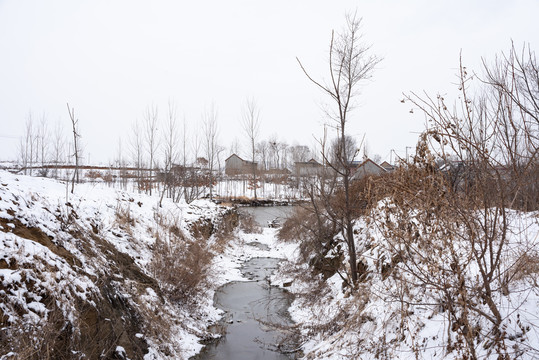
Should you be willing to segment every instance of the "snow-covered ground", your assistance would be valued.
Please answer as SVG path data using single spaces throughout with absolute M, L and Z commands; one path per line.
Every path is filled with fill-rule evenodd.
M 73 195 L 70 186 L 53 180 L 12 174 L 0 170 L 0 281 L 1 359 L 20 356 L 17 351 L 39 352 L 45 341 L 63 334 L 53 335 L 60 330 L 46 325 L 61 318 L 70 323 L 69 335 L 72 339 L 70 351 L 75 353 L 86 346 L 82 337 L 92 331 L 84 328 L 94 326 L 97 347 L 110 341 L 126 355 L 146 347 L 146 359 L 187 358 L 200 350 L 199 339 L 212 336 L 205 328 L 219 319 L 219 313 L 212 305 L 213 289 L 226 279 L 219 270 L 215 284 L 190 302 L 196 304 L 194 310 L 173 302 L 163 295 L 160 284 L 153 278 L 152 265 L 157 237 L 169 242 L 172 227 L 188 240 L 195 241 L 190 232 L 190 227 L 202 218 L 215 222 L 227 210 L 208 201 L 176 204 L 164 199 L 162 207 L 158 206 L 158 197 L 116 190 L 97 184 L 77 184 Z M 160 334 L 156 323 L 166 324 L 166 333 Z M 6 340 L 17 333 L 21 338 L 16 342 Z
M 69 185 L 49 179 L 15 175 L 0 170 L 0 359 L 31 357 L 53 344 L 76 358 L 93 358 L 105 353 L 122 358 L 135 358 L 142 353 L 145 359 L 187 359 L 201 351 L 203 341 L 218 336 L 207 329 L 224 315 L 213 306 L 213 296 L 219 287 L 231 281 L 246 281 L 239 270 L 245 261 L 255 257 L 271 257 L 294 261 L 298 255 L 298 243 L 277 241 L 277 229 L 262 227 L 258 233 L 247 233 L 237 228 L 223 240 L 218 238 L 220 222 L 230 210 L 207 201 L 197 200 L 190 204 L 172 202 L 165 198 L 159 208 L 159 197 L 119 190 L 103 184 L 77 184 L 73 195 Z M 358 258 L 364 265 L 365 276 L 353 295 L 339 274 L 331 276 L 317 295 L 316 301 L 303 301 L 301 294 L 312 292 L 313 283 L 284 271 L 275 274 L 271 280 L 274 285 L 285 286 L 293 293 L 300 294 L 289 309 L 302 334 L 302 349 L 306 359 L 394 358 L 399 359 L 457 359 L 464 353 L 448 348 L 448 342 L 460 340 L 447 317 L 449 313 L 436 285 L 418 285 L 411 270 L 450 280 L 451 263 L 393 261 L 396 243 L 388 235 L 399 220 L 390 218 L 382 203 L 374 217 L 356 220 L 355 229 Z M 514 358 L 530 359 L 539 358 L 539 214 L 509 211 L 509 237 L 503 248 L 501 272 L 512 277 L 505 288 L 496 280 L 492 283 L 496 288 L 493 298 L 500 313 L 507 351 Z M 171 286 L 161 280 L 167 264 L 156 267 L 159 247 L 177 241 L 200 244 L 212 254 L 204 288 L 179 302 L 166 291 Z M 485 316 L 473 318 L 478 358 L 492 358 L 496 353 L 489 339 L 490 324 Z M 478 273 L 472 260 L 462 264 L 469 295 L 478 299 L 471 310 L 488 314 L 489 309 L 475 291 Z M 456 241 L 435 249 L 441 260 L 448 250 L 457 254 L 466 250 L 469 243 Z M 428 226 L 418 228 L 419 234 L 433 243 L 443 240 L 443 232 Z M 419 214 L 412 213 L 405 222 L 420 227 Z M 208 224 L 214 234 L 206 238 L 202 234 Z M 172 253 L 167 260 L 182 259 L 182 253 Z
M 220 286 L 232 281 L 249 281 L 241 274 L 240 269 L 244 262 L 256 257 L 268 257 L 280 259 L 291 259 L 296 250 L 297 246 L 293 244 L 288 244 L 280 243 L 276 238 L 277 229 L 274 228 L 262 227 L 262 232 L 253 234 L 243 232 L 239 232 L 237 237 L 224 252 L 224 254 L 217 256 L 214 268 L 219 271 L 216 275 L 216 284 Z
M 467 351 L 458 350 L 467 347 L 456 329 L 467 321 L 473 326 L 474 351 L 479 359 L 498 359 L 498 352 L 509 354 L 509 358 L 530 359 L 539 358 L 539 224 L 538 212 L 527 213 L 508 210 L 508 238 L 501 251 L 502 261 L 498 278 L 492 280 L 494 306 L 489 308 L 480 289 L 481 277 L 473 259 L 463 255 L 469 252 L 470 243 L 464 240 L 447 242 L 445 247 L 427 249 L 418 242 L 418 249 L 395 249 L 395 241 L 389 238 L 386 226 L 398 227 L 398 220 L 386 217 L 387 208 L 381 206 L 373 218 L 356 220 L 355 229 L 358 260 L 364 264 L 363 277 L 356 292 L 352 294 L 338 273 L 327 279 L 317 299 L 306 301 L 299 295 L 289 310 L 294 321 L 300 325 L 304 341 L 302 348 L 307 359 L 463 359 Z M 444 254 L 452 252 L 449 244 L 454 247 L 454 253 L 461 253 L 462 281 L 465 290 L 459 290 L 457 277 L 453 280 L 450 275 L 454 265 L 441 259 L 451 259 Z M 499 309 L 504 340 L 502 349 L 495 345 L 496 334 L 493 328 L 494 317 L 489 315 L 493 308 Z M 438 237 L 428 246 L 435 246 L 437 241 L 443 241 L 444 232 L 429 225 L 421 228 L 419 232 L 423 238 Z M 312 282 L 295 279 L 290 289 L 295 294 L 311 293 Z M 408 260 L 394 260 L 399 250 L 417 256 L 415 265 Z M 447 281 L 447 291 L 455 296 L 443 297 L 443 281 Z M 414 214 L 405 222 L 414 225 L 419 214 Z M 455 301 L 453 311 L 448 311 L 448 301 Z M 506 279 L 509 285 L 505 289 L 498 279 Z M 461 301 L 465 295 L 471 303 L 467 306 Z M 343 260 L 343 268 L 347 268 L 347 256 Z M 449 318 L 452 314 L 457 314 L 460 318 Z M 423 254 L 432 258 L 419 258 Z M 420 276 L 425 276 L 423 283 Z
M 156 240 L 173 241 L 172 232 L 178 232 L 189 241 L 201 241 L 193 237 L 191 229 L 203 220 L 212 222 L 218 227 L 218 220 L 227 210 L 208 201 L 176 204 L 165 198 L 160 208 L 158 197 L 111 188 L 104 184 L 78 184 L 71 195 L 71 185 L 45 178 L 16 175 L 0 170 L 0 311 L 2 344 L 0 358 L 7 359 L 42 350 L 46 341 L 56 340 L 64 326 L 54 327 L 58 317 L 70 324 L 71 347 L 67 350 L 81 358 L 89 357 L 87 346 L 98 347 L 106 343 L 118 357 L 131 356 L 142 347 L 146 359 L 187 359 L 201 350 L 201 340 L 215 337 L 206 329 L 219 320 L 222 313 L 212 305 L 215 289 L 228 282 L 246 280 L 239 270 L 244 261 L 254 257 L 286 258 L 292 256 L 296 245 L 277 243 L 275 235 L 277 230 L 263 226 L 260 233 L 247 234 L 237 228 L 222 252 L 215 252 L 207 277 L 212 280 L 188 305 L 175 303 L 163 294 L 164 285 L 154 275 Z M 83 344 L 82 336 L 87 336 L 91 325 L 95 328 L 96 344 Z M 19 332 L 26 334 L 18 340 L 4 341 Z M 213 235 L 205 241 L 210 244 L 217 241 Z

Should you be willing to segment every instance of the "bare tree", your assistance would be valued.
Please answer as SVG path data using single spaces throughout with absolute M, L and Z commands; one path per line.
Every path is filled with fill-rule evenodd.
M 187 163 L 188 152 L 187 149 L 187 133 L 188 133 L 187 129 L 187 125 L 186 121 L 185 116 L 184 116 L 182 124 L 183 129 L 182 136 L 182 155 L 181 153 L 183 167 L 185 167 Z
M 145 140 L 146 148 L 148 154 L 149 166 L 149 173 L 148 186 L 149 194 L 152 195 L 153 181 L 153 171 L 156 166 L 156 157 L 159 145 L 158 130 L 158 111 L 156 106 L 148 106 L 144 113 Z
M 120 186 L 124 188 L 125 190 L 127 187 L 127 178 L 128 172 L 126 168 L 126 164 L 124 152 L 124 148 L 122 140 L 122 139 L 121 135 L 118 139 L 117 154 L 117 158 L 116 162 L 119 169 L 119 178 Z
M 343 171 L 345 170 L 345 166 L 350 167 L 352 163 L 357 157 L 360 151 L 356 139 L 353 137 L 346 135 L 343 139 L 339 136 L 332 141 L 329 150 L 329 157 L 330 161 L 329 164 Z M 343 149 L 346 149 L 346 154 L 345 152 L 343 156 Z
M 285 168 L 286 162 L 285 158 L 286 156 L 286 150 L 289 144 L 282 142 L 278 139 L 276 134 L 272 134 L 269 139 L 269 148 L 271 164 L 270 167 L 278 169 Z
M 187 162 L 187 152 L 186 148 L 187 140 L 186 141 L 187 133 L 185 120 L 184 122 L 184 160 L 184 165 L 182 177 L 183 196 L 185 201 L 189 203 L 198 198 L 200 194 L 202 185 L 201 183 L 199 170 L 194 166 L 196 161 L 201 155 L 202 140 L 198 131 L 194 131 L 191 137 L 191 141 L 190 143 L 192 159 L 189 166 Z
M 295 163 L 298 162 L 303 162 L 308 161 L 311 155 L 311 152 L 308 146 L 302 145 L 294 145 L 290 147 L 290 151 L 291 161 Z
M 209 108 L 207 108 L 203 115 L 203 124 L 204 136 L 203 143 L 206 159 L 208 163 L 208 177 L 209 193 L 210 199 L 213 199 L 213 189 L 215 180 L 214 171 L 215 170 L 219 154 L 221 149 L 218 143 L 218 138 L 219 134 L 217 120 L 217 111 L 213 103 Z
M 250 186 L 254 191 L 254 199 L 257 200 L 257 189 L 258 185 L 256 159 L 256 143 L 260 129 L 260 111 L 254 99 L 247 99 L 244 108 L 242 116 L 242 125 L 249 142 L 250 155 L 251 161 L 251 173 Z
M 256 151 L 259 155 L 259 156 L 261 163 L 261 169 L 264 171 L 268 169 L 269 165 L 268 163 L 269 159 L 269 143 L 265 140 L 258 142 L 256 146 Z
M 143 156 L 143 140 L 142 136 L 139 122 L 135 121 L 132 126 L 130 137 L 130 149 L 132 162 L 136 169 L 137 188 L 138 188 L 139 193 L 142 189 L 142 178 Z
M 75 183 L 79 183 L 80 179 L 79 178 L 79 170 L 80 152 L 81 154 L 79 140 L 81 136 L 78 129 L 78 119 L 75 119 L 75 113 L 74 108 L 70 108 L 67 102 L 67 107 L 70 118 L 72 124 L 73 140 L 73 155 L 72 155 L 75 159 L 75 169 L 72 180 L 72 186 L 71 193 L 75 192 L 74 191 L 74 187 Z
M 54 177 L 58 177 L 58 167 L 60 163 L 64 161 L 65 147 L 66 145 L 65 136 L 63 132 L 63 127 L 61 123 L 57 121 L 54 131 L 53 135 L 52 150 L 52 161 L 56 167 L 54 170 L 53 175 Z
M 241 147 L 239 139 L 236 137 L 235 137 L 232 142 L 230 148 L 230 153 L 233 154 L 239 154 L 240 152 Z
M 344 197 L 342 216 L 342 233 L 348 248 L 350 271 L 351 278 L 353 283 L 357 282 L 357 274 L 356 251 L 353 237 L 352 218 L 352 202 L 350 198 L 350 185 L 351 169 L 347 154 L 349 153 L 346 141 L 342 141 L 346 138 L 346 131 L 350 113 L 356 105 L 355 101 L 359 94 L 361 83 L 370 78 L 375 67 L 381 60 L 376 56 L 369 53 L 370 47 L 363 43 L 360 30 L 361 20 L 356 14 L 352 15 L 348 14 L 346 18 L 346 26 L 342 32 L 337 34 L 332 32 L 329 51 L 329 63 L 330 77 L 328 83 L 318 81 L 311 77 L 299 59 L 297 60 L 301 68 L 310 81 L 323 91 L 331 100 L 333 104 L 333 110 L 327 112 L 332 120 L 332 124 L 337 130 L 341 146 L 336 162 L 331 163 L 329 158 L 324 158 L 342 178 Z
M 502 305 L 528 269 L 529 254 L 536 254 L 537 245 L 523 229 L 523 225 L 514 221 L 511 208 L 527 211 L 537 210 L 539 195 L 537 184 L 539 145 L 538 69 L 534 54 L 530 51 L 519 56 L 513 46 L 508 55 L 501 55 L 493 65 L 484 64 L 485 74 L 472 96 L 471 84 L 480 76 L 470 73 L 460 60 L 458 102 L 450 107 L 443 96 L 411 95 L 405 98 L 428 117 L 428 128 L 422 136 L 410 169 L 394 180 L 401 194 L 409 194 L 404 201 L 399 201 L 397 191 L 394 196 L 398 205 L 392 208 L 403 213 L 390 217 L 399 221 L 384 225 L 388 232 L 386 238 L 395 240 L 394 249 L 405 249 L 407 271 L 412 277 L 411 283 L 432 287 L 448 311 L 449 328 L 454 329 L 458 341 L 465 345 L 465 356 L 472 359 L 480 358 L 479 352 L 484 349 L 500 358 L 518 357 L 520 344 L 514 342 L 515 335 L 509 330 L 512 316 L 525 318 L 521 309 L 522 303 L 514 302 L 514 313 L 508 315 Z M 444 164 L 458 163 L 455 177 L 436 171 L 435 158 L 441 158 Z M 525 346 L 527 351 L 537 354 L 539 349 Z M 410 214 L 416 214 L 418 220 L 410 221 Z M 519 239 L 516 248 L 514 240 L 515 235 Z M 450 332 L 446 337 L 451 341 Z
M 269 146 L 270 163 L 269 167 L 272 168 L 278 168 L 279 166 L 279 142 L 276 134 L 272 134 L 268 140 Z
M 162 204 L 162 200 L 166 192 L 169 191 L 169 196 L 173 197 L 172 193 L 173 181 L 171 171 L 174 164 L 178 159 L 178 151 L 177 147 L 179 138 L 177 126 L 177 112 L 176 107 L 173 102 L 169 102 L 168 107 L 168 112 L 167 121 L 164 134 L 164 147 L 163 151 L 164 159 L 164 184 L 159 202 L 160 207 Z
M 47 172 L 45 166 L 48 161 L 49 145 L 50 133 L 49 135 L 47 120 L 44 113 L 41 119 L 39 125 L 36 136 L 37 142 L 37 156 L 39 161 L 42 168 L 41 171 L 41 175 L 46 176 Z
M 19 154 L 21 165 L 24 170 L 24 174 L 28 174 L 32 175 L 32 168 L 34 159 L 36 144 L 34 125 L 32 115 L 30 111 L 25 124 L 25 130 L 24 137 L 20 139 L 19 150 Z

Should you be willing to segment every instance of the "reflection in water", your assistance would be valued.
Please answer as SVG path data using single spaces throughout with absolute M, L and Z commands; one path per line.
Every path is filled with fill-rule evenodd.
M 227 324 L 226 335 L 216 343 L 208 345 L 199 356 L 198 359 L 233 359 L 237 360 L 246 359 L 291 359 L 295 358 L 283 354 L 278 351 L 285 334 L 277 329 L 278 325 L 292 325 L 288 312 L 292 297 L 289 293 L 279 288 L 269 285 L 268 277 L 278 266 L 279 260 L 271 258 L 254 258 L 247 262 L 242 269 L 245 277 L 251 280 L 247 282 L 232 282 L 225 285 L 217 291 L 214 300 L 216 306 L 226 311 L 225 320 Z
M 281 224 L 285 222 L 284 221 L 291 213 L 294 209 L 294 206 L 272 206 L 270 207 L 244 207 L 240 208 L 240 212 L 245 212 L 253 216 L 254 219 L 260 226 L 265 227 L 273 220 L 277 219 Z
M 284 333 L 283 328 L 292 325 L 288 310 L 292 300 L 292 295 L 286 291 L 277 287 L 269 285 L 269 277 L 278 267 L 280 260 L 273 258 L 254 258 L 243 264 L 241 271 L 248 282 L 233 282 L 226 284 L 217 290 L 213 304 L 226 312 L 223 321 L 226 325 L 226 334 L 219 340 L 206 346 L 196 359 L 243 360 L 276 360 L 295 359 L 294 355 L 285 355 L 281 351 L 293 347 L 289 334 Z M 240 211 L 250 213 L 259 225 L 265 227 L 270 221 L 277 220 L 282 224 L 294 207 L 251 207 L 241 208 Z M 258 243 L 252 243 L 253 246 L 268 246 Z

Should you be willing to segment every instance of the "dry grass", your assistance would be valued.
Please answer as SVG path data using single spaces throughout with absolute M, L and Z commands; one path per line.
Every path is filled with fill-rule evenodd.
M 158 232 L 154 246 L 152 260 L 149 265 L 149 270 L 154 278 L 160 283 L 165 296 L 172 301 L 191 308 L 196 308 L 197 296 L 208 287 L 208 278 L 216 248 L 223 248 L 231 238 L 230 233 L 234 227 L 233 215 L 228 222 L 223 221 L 215 226 L 210 219 L 200 219 L 189 226 L 192 237 L 184 235 L 177 223 L 165 224 L 161 228 L 169 229 L 166 233 Z M 218 235 L 212 238 L 213 233 Z
M 236 209 L 232 209 L 223 214 L 223 215 L 218 223 L 214 238 L 214 242 L 212 244 L 212 250 L 216 253 L 222 253 L 230 241 L 234 238 L 236 230 L 240 223 L 240 216 Z
M 161 283 L 163 292 L 173 301 L 186 306 L 192 306 L 196 304 L 196 296 L 207 287 L 208 275 L 213 255 L 208 246 L 197 241 L 176 242 L 174 243 L 165 241 L 158 239 L 154 247 L 154 255 L 149 266 L 153 277 Z
M 132 227 L 135 226 L 135 219 L 132 217 L 129 202 L 125 205 L 120 201 L 118 201 L 115 211 L 115 223 L 120 229 L 124 230 L 130 234 L 132 234 Z
M 252 215 L 246 212 L 241 214 L 241 218 L 239 223 L 240 229 L 246 233 L 257 234 L 262 233 L 262 229 L 258 223 L 257 223 Z
M 507 273 L 505 279 L 507 283 L 514 281 L 518 281 L 527 278 L 531 279 L 532 283 L 536 286 L 539 286 L 538 280 L 539 278 L 539 255 L 536 253 L 522 253 L 514 263 Z

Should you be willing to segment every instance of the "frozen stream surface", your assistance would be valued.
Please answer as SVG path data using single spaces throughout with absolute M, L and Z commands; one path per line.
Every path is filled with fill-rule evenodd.
M 283 342 L 287 334 L 285 327 L 292 324 L 288 313 L 288 309 L 292 301 L 292 295 L 284 290 L 269 284 L 269 277 L 278 268 L 280 259 L 265 257 L 257 257 L 246 261 L 241 268 L 241 272 L 248 281 L 233 281 L 219 288 L 215 295 L 214 302 L 215 306 L 225 311 L 223 322 L 226 327 L 226 332 L 222 338 L 206 346 L 196 359 L 242 360 L 267 359 L 291 359 L 295 358 L 293 354 L 287 355 L 283 353 L 292 347 L 290 340 Z M 264 227 L 268 221 L 278 217 L 277 210 L 268 207 L 254 209 L 253 217 Z

